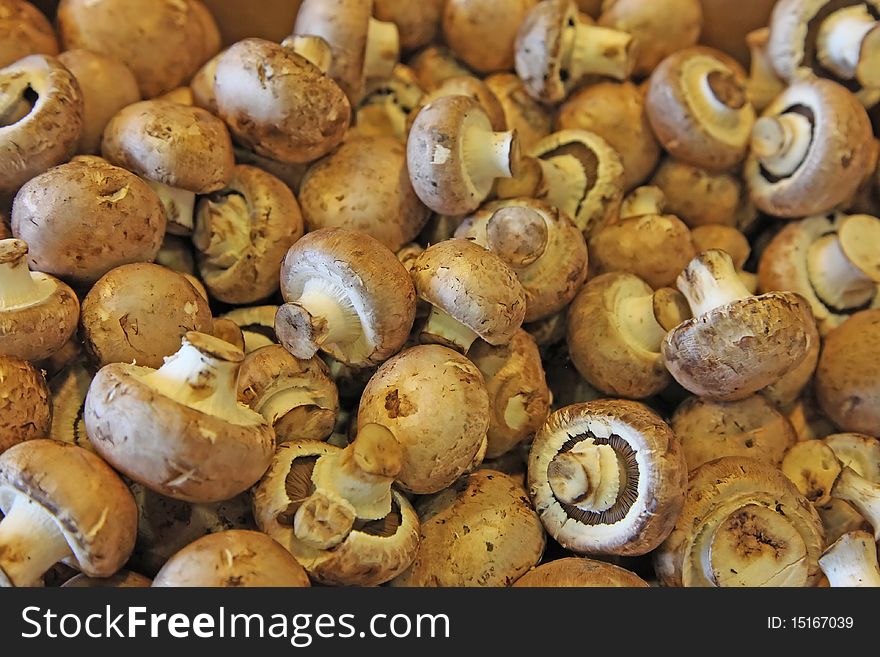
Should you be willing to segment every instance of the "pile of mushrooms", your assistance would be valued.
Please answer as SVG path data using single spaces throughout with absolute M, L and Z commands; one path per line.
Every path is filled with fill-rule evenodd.
M 728 29 L 718 2 L 695 0 L 302 0 L 285 38 L 231 29 L 200 0 L 59 0 L 48 14 L 25 0 L 0 0 L 0 585 L 77 587 L 234 586 L 880 587 L 880 97 L 880 0 L 746 2 Z

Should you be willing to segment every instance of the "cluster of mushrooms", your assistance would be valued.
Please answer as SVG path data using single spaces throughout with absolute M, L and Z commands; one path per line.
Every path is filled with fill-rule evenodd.
M 0 586 L 98 586 L 880 586 L 880 140 L 880 0 L 789 0 L 736 4 L 740 14 L 762 4 L 755 26 L 726 52 L 700 43 L 701 34 L 721 29 L 701 0 L 303 0 L 292 33 L 282 43 L 250 37 L 223 47 L 217 23 L 201 0 L 61 0 L 53 21 L 25 0 L 0 2 Z

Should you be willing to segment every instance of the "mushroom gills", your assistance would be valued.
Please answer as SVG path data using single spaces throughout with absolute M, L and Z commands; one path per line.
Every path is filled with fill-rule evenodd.
M 251 210 L 245 196 L 235 191 L 225 191 L 210 195 L 202 211 L 192 237 L 193 242 L 198 250 L 206 256 L 207 262 L 211 268 L 227 269 L 238 263 L 242 255 L 251 244 L 251 225 L 250 218 Z
M 57 563 L 73 555 L 66 539 L 56 521 L 45 508 L 23 495 L 17 495 L 0 524 L 0 575 L 4 575 L 16 587 L 38 586 L 45 572 Z M 0 491 L 0 502 L 4 496 L 11 491 Z
M 52 402 L 52 422 L 49 437 L 57 441 L 71 443 L 87 449 L 92 449 L 84 424 L 84 409 L 85 401 L 92 378 L 81 363 L 74 363 L 70 368 L 49 380 Z
M 576 143 L 566 143 L 540 156 L 538 160 L 544 178 L 543 187 L 546 191 L 545 200 L 571 217 L 582 231 L 588 231 L 593 227 L 585 225 L 580 217 L 582 207 L 591 190 L 595 187 L 598 177 L 599 160 L 595 153 L 584 145 Z
M 465 354 L 477 338 L 478 334 L 454 318 L 447 312 L 436 306 L 432 306 L 430 313 L 420 335 L 421 342 L 437 343 L 457 349 Z
M 807 253 L 807 270 L 812 287 L 821 301 L 833 310 L 841 312 L 866 307 L 875 298 L 880 280 L 880 238 L 880 219 L 866 215 L 854 215 L 843 219 L 838 233 L 825 234 L 811 244 Z
M 159 197 L 165 210 L 167 221 L 167 229 L 170 234 L 187 236 L 191 234 L 193 229 L 196 198 L 196 193 L 184 189 L 173 187 L 153 180 L 143 179 L 150 185 Z
M 306 282 L 299 297 L 291 303 L 285 304 L 297 337 L 296 351 L 292 352 L 297 358 L 306 359 L 313 357 L 322 346 L 354 344 L 363 334 L 361 320 L 356 308 L 346 289 L 324 278 L 311 277 Z
M 842 8 L 834 12 L 823 21 L 819 29 L 816 41 L 818 61 L 827 69 L 844 80 L 857 79 L 864 87 L 880 87 L 880 24 L 864 3 L 851 6 Z

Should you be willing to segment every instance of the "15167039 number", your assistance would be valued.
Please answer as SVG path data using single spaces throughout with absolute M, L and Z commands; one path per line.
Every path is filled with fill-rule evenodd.
M 794 616 L 785 618 L 777 616 L 769 616 L 767 619 L 768 629 L 851 629 L 855 626 L 853 617 L 845 616 Z

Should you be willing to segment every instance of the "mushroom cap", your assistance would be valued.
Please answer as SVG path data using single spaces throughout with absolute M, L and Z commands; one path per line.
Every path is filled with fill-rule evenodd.
M 58 43 L 52 26 L 45 14 L 32 4 L 23 0 L 0 0 L 0 69 L 26 56 L 33 54 L 43 54 L 53 56 L 58 54 Z
M 509 586 L 539 562 L 547 540 L 538 517 L 530 505 L 525 490 L 509 476 L 496 471 L 480 470 L 463 478 L 447 489 L 418 501 L 417 508 L 421 522 L 419 550 L 411 566 L 390 583 L 395 587 L 490 587 Z
M 0 355 L 0 454 L 18 443 L 46 437 L 49 433 L 52 411 L 48 386 L 43 375 L 29 363 L 17 358 Z
M 744 398 L 777 381 L 802 362 L 808 352 L 811 316 L 808 302 L 798 294 L 786 292 L 773 292 L 758 296 L 753 296 L 720 306 L 698 317 L 688 320 L 667 334 L 662 347 L 666 367 L 679 384 L 694 394 L 722 401 L 733 401 Z
M 758 208 L 768 214 L 790 218 L 797 218 L 826 212 L 847 201 L 853 196 L 862 182 L 869 175 L 874 145 L 871 124 L 867 113 L 856 97 L 841 85 L 827 79 L 816 79 L 793 83 L 764 110 L 763 117 L 775 117 L 794 111 L 808 118 L 812 127 L 810 145 L 799 167 L 790 176 L 778 178 L 763 170 L 758 156 L 753 152 L 747 158 L 743 172 L 752 200 Z
M 415 193 L 409 178 L 405 145 L 395 138 L 380 136 L 365 136 L 347 140 L 331 154 L 311 165 L 301 183 L 299 197 L 308 231 L 336 227 L 359 231 L 377 239 L 392 251 L 396 251 L 416 237 L 430 217 L 430 210 L 424 206 Z
M 422 345 L 405 350 L 382 365 L 369 381 L 360 399 L 358 410 L 358 427 L 375 422 L 389 429 L 404 449 L 404 464 L 396 480 L 403 489 L 420 494 L 434 493 L 449 486 L 469 468 L 485 441 L 489 424 L 489 399 L 482 374 L 471 361 L 453 350 L 437 345 Z
M 441 97 L 457 95 L 470 97 L 478 103 L 486 114 L 494 131 L 500 132 L 508 129 L 505 113 L 499 99 L 484 81 L 472 75 L 460 75 L 447 78 L 423 96 L 420 103 L 421 107 L 428 104 Z M 409 122 L 413 121 L 420 108 L 413 110 Z
M 712 171 L 723 171 L 736 165 L 746 156 L 756 113 L 746 97 L 746 73 L 738 62 L 722 52 L 702 46 L 695 46 L 678 51 L 664 59 L 651 74 L 645 101 L 648 119 L 660 143 L 674 157 Z M 721 80 L 716 91 L 711 82 L 713 74 Z
M 474 72 L 455 57 L 454 53 L 447 47 L 441 44 L 435 43 L 424 48 L 413 55 L 408 62 L 414 73 L 420 86 L 426 91 L 434 89 L 445 79 L 455 76 L 472 74 Z
M 456 56 L 476 71 L 487 73 L 512 69 L 514 64 L 514 48 L 518 30 L 531 9 L 538 4 L 538 0 L 482 0 L 478 2 L 471 0 L 446 0 L 442 19 L 443 37 Z
M 666 199 L 666 211 L 678 217 L 692 228 L 708 224 L 720 224 L 728 226 L 736 226 L 739 221 L 745 194 L 743 189 L 744 185 L 739 177 L 729 172 L 712 172 L 667 156 L 660 164 L 654 173 L 651 183 L 661 189 Z
M 68 160 L 74 154 L 83 124 L 83 98 L 78 84 L 72 73 L 53 57 L 42 55 L 29 55 L 0 70 L 0 86 L 10 100 L 17 94 L 26 100 L 29 93 L 36 96 L 33 106 L 25 117 L 9 125 L 0 125 L 0 198 L 13 195 L 28 180 L 54 166 Z
M 361 335 L 354 343 L 346 344 L 325 343 L 320 348 L 345 364 L 361 367 L 380 363 L 399 350 L 407 340 L 414 321 L 416 300 L 415 291 L 409 274 L 394 254 L 377 240 L 363 233 L 339 228 L 328 228 L 311 232 L 292 246 L 285 257 L 281 268 L 281 290 L 286 302 L 295 302 L 302 294 L 306 283 L 313 279 L 322 279 L 343 292 L 352 304 L 360 322 Z
M 464 239 L 449 239 L 430 246 L 417 258 L 410 271 L 419 297 L 441 309 L 491 345 L 507 344 L 522 324 L 526 313 L 526 294 L 512 269 L 496 255 L 475 243 Z
M 246 39 L 231 46 L 220 58 L 215 75 L 215 94 L 219 115 L 225 120 L 238 142 L 260 155 L 286 163 L 305 163 L 325 155 L 342 141 L 351 119 L 351 104 L 336 83 L 304 58 L 277 44 L 259 39 Z M 272 71 L 272 76 L 267 78 L 266 71 Z
M 750 457 L 773 466 L 779 466 L 787 449 L 798 441 L 797 434 L 788 419 L 769 401 L 761 395 L 754 395 L 735 402 L 719 402 L 690 396 L 676 410 L 669 423 L 680 442 L 690 472 L 705 463 L 726 456 Z
M 233 175 L 234 159 L 230 134 L 221 120 L 203 109 L 158 99 L 131 104 L 112 117 L 105 130 L 102 145 L 102 155 L 112 163 L 127 169 L 147 179 L 200 194 L 218 191 L 226 185 Z
M 306 573 L 289 552 L 270 537 L 260 532 L 244 530 L 228 530 L 207 535 L 186 546 L 171 558 L 153 580 L 153 587 L 200 587 L 223 588 L 254 587 L 284 587 L 299 588 L 311 586 Z
M 576 4 L 571 0 L 548 0 L 534 5 L 519 25 L 514 46 L 515 55 L 514 62 L 516 71 L 532 97 L 546 104 L 557 103 L 564 100 L 569 90 L 568 85 L 569 79 L 563 80 L 560 73 L 563 66 L 563 30 L 566 25 L 572 25 L 576 21 L 593 23 L 587 16 L 580 16 Z
M 94 578 L 81 574 L 75 576 L 63 584 L 61 588 L 147 588 L 151 586 L 152 582 L 149 578 L 132 571 L 126 570 L 121 570 L 116 573 L 106 578 Z
M 97 3 L 92 0 L 62 0 L 59 5 L 57 18 L 60 37 L 65 50 L 83 48 L 109 56 L 125 64 L 135 74 L 143 98 L 153 98 L 174 89 L 189 80 L 202 64 L 215 54 L 214 48 L 220 47 L 217 38 L 217 27 L 201 3 L 193 0 L 103 0 Z
M 530 571 L 514 583 L 512 587 L 525 587 L 550 588 L 571 587 L 575 588 L 586 587 L 591 588 L 595 587 L 648 588 L 649 584 L 632 572 L 613 564 L 580 557 L 567 557 L 543 564 Z
M 569 406 L 552 413 L 535 438 L 529 456 L 528 476 L 530 497 L 548 533 L 567 549 L 579 554 L 614 554 L 628 556 L 645 554 L 658 546 L 671 531 L 684 501 L 687 473 L 684 457 L 674 433 L 656 414 L 641 403 L 623 400 L 597 400 Z M 548 467 L 555 457 L 587 439 L 611 446 L 619 459 L 625 462 L 627 475 L 614 506 L 601 514 L 559 502 L 552 490 L 548 478 Z
M 419 521 L 415 511 L 404 496 L 392 489 L 392 510 L 386 518 L 365 523 L 359 521 L 344 540 L 332 549 L 320 550 L 310 547 L 297 539 L 289 516 L 292 505 L 302 501 L 314 491 L 311 475 L 315 462 L 320 456 L 336 452 L 339 448 L 326 443 L 307 440 L 298 440 L 280 444 L 268 471 L 253 490 L 255 516 L 260 529 L 270 535 L 294 555 L 315 581 L 327 584 L 342 585 L 377 586 L 397 575 L 410 564 L 418 547 Z
M 416 3 L 411 0 L 373 0 L 373 13 L 378 20 L 396 23 L 399 32 L 401 49 L 410 50 L 430 44 L 435 38 L 439 30 L 442 12 L 446 0 L 424 0 Z
M 730 255 L 736 270 L 742 270 L 751 253 L 751 247 L 746 236 L 734 227 L 721 224 L 705 224 L 694 227 L 691 231 L 691 237 L 697 253 L 713 249 L 721 249 Z
M 135 263 L 115 268 L 103 276 L 92 288 L 83 301 L 81 319 L 81 332 L 85 348 L 94 363 L 100 366 L 115 362 L 126 363 L 136 362 L 142 367 L 160 368 L 164 358 L 179 350 L 181 338 L 189 330 L 212 333 L 212 316 L 207 302 L 184 276 L 158 265 L 143 263 Z
M 815 377 L 815 391 L 817 400 L 824 413 L 843 431 L 864 433 L 873 436 L 880 436 L 880 379 L 876 376 L 880 362 L 880 308 L 856 313 L 845 322 L 827 334 Z
M 120 569 L 128 559 L 134 546 L 137 526 L 137 509 L 131 494 L 119 476 L 99 456 L 73 445 L 49 440 L 37 439 L 17 445 L 0 454 L 0 511 L 8 513 L 15 498 L 22 494 L 45 509 L 54 519 L 73 553 L 68 563 L 91 577 L 108 577 Z
M 580 374 L 593 386 L 606 394 L 642 399 L 658 393 L 667 388 L 671 381 L 660 353 L 651 352 L 641 347 L 631 334 L 632 330 L 623 316 L 622 303 L 629 299 L 654 295 L 654 290 L 635 275 L 622 272 L 616 272 L 598 276 L 587 283 L 568 309 L 567 341 L 570 358 Z
M 29 244 L 28 261 L 33 269 L 82 284 L 91 284 L 112 269 L 125 264 L 155 260 L 162 243 L 166 226 L 166 216 L 160 199 L 150 186 L 140 178 L 126 170 L 99 160 L 93 162 L 73 161 L 53 168 L 27 182 L 16 195 L 12 215 L 12 227 L 15 235 Z
M 210 196 L 200 199 L 197 206 L 193 242 L 197 250 L 199 270 L 202 279 L 213 297 L 223 302 L 239 304 L 254 303 L 271 295 L 278 290 L 281 262 L 288 249 L 304 234 L 303 218 L 296 198 L 288 186 L 272 174 L 250 165 L 236 165 L 225 188 Z

